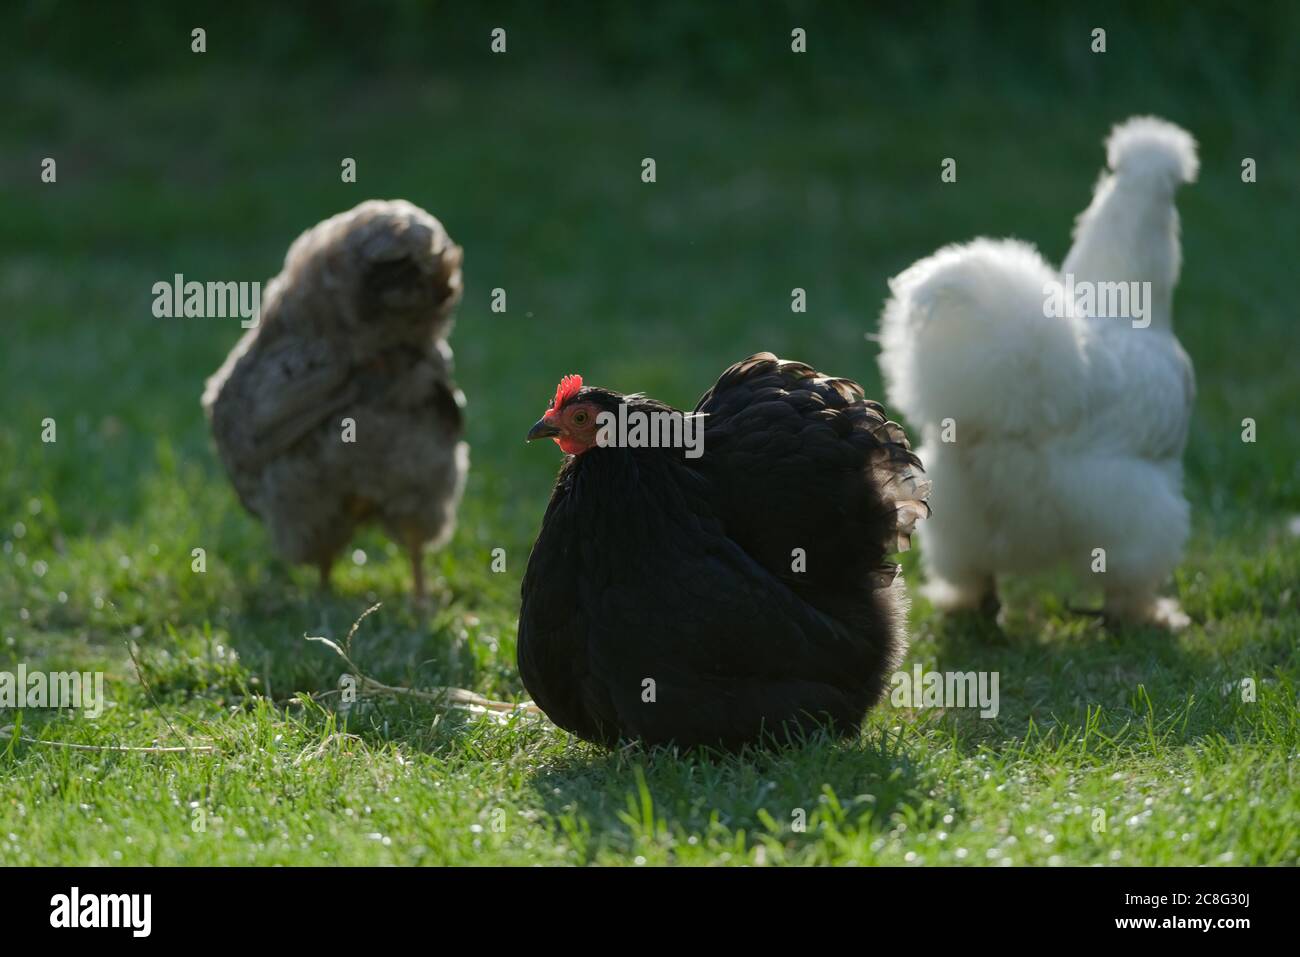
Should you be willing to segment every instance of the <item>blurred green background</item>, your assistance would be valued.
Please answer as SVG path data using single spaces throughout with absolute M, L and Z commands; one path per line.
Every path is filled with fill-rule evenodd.
M 1295 505 L 1295 470 L 1273 473 L 1224 444 L 1242 416 L 1295 393 L 1297 362 L 1284 294 L 1297 237 L 1297 5 L 1104 4 L 1084 14 L 1049 5 L 678 4 L 576 9 L 568 4 L 316 3 L 265 11 L 260 4 L 119 5 L 19 2 L 0 43 L 6 108 L 0 143 L 3 257 L 5 457 L 32 469 L 31 416 L 122 422 L 111 460 L 45 463 L 72 483 L 57 497 L 77 529 L 111 520 L 96 473 L 121 496 L 148 474 L 156 440 L 169 442 L 183 460 L 213 465 L 195 396 L 239 331 L 227 322 L 154 320 L 149 287 L 179 271 L 193 278 L 269 279 L 300 230 L 367 197 L 405 197 L 433 211 L 466 249 L 467 292 L 454 345 L 468 398 L 478 486 L 507 480 L 506 509 L 521 495 L 535 514 L 551 462 L 515 440 L 562 372 L 689 405 L 727 363 L 763 347 L 877 385 L 871 331 L 890 276 L 939 244 L 983 234 L 1026 237 L 1059 262 L 1103 160 L 1101 141 L 1111 124 L 1133 113 L 1156 113 L 1188 127 L 1202 144 L 1203 181 L 1182 194 L 1187 267 L 1177 302 L 1176 325 L 1199 367 L 1202 393 L 1190 472 L 1201 498 L 1217 504 L 1211 476 L 1260 507 Z M 1264 442 L 1297 448 L 1297 427 L 1289 415 L 1263 428 Z M 1245 155 L 1258 160 L 1259 183 L 1242 185 L 1238 166 Z M 792 287 L 808 289 L 808 314 L 789 313 Z M 507 289 L 509 313 L 488 312 L 491 288 Z M 58 184 L 40 183 L 40 160 L 58 159 Z M 191 27 L 206 27 L 208 53 L 190 52 Z M 341 158 L 358 160 L 358 183 L 340 183 Z M 507 29 L 508 53 L 489 52 L 492 27 Z M 793 26 L 808 31 L 808 53 L 789 52 Z M 939 162 L 957 159 L 958 183 L 940 183 Z M 1107 28 L 1107 53 L 1089 52 L 1093 27 Z M 658 183 L 640 182 L 640 160 L 656 158 Z
M 916 603 L 917 660 L 1049 675 L 1047 687 L 1004 708 L 1004 736 L 1097 701 L 1127 700 L 1137 676 L 1171 697 L 1254 672 L 1296 676 L 1298 546 L 1292 519 L 1300 509 L 1300 370 L 1292 279 L 1297 252 L 1300 4 L 1050 4 L 675 3 L 632 5 L 317 2 L 267 10 L 254 3 L 23 3 L 6 6 L 0 63 L 0 659 L 127 673 L 122 636 L 138 640 L 158 694 L 206 707 L 333 686 L 338 662 L 300 641 L 304 631 L 339 635 L 369 601 L 388 603 L 366 626 L 366 662 L 382 678 L 419 684 L 450 681 L 502 696 L 521 693 L 513 659 L 518 582 L 559 461 L 555 450 L 522 443 L 563 373 L 689 407 L 728 363 L 764 348 L 858 380 L 879 396 L 873 333 L 889 277 L 939 245 L 984 234 L 1028 238 L 1058 263 L 1104 161 L 1102 140 L 1113 123 L 1153 112 L 1187 127 L 1201 143 L 1201 181 L 1180 193 L 1186 267 L 1175 301 L 1175 329 L 1196 364 L 1199 393 L 1187 459 L 1195 532 L 1177 588 L 1198 626 L 1176 645 L 1140 632 L 1077 663 L 1095 678 L 1084 695 L 1054 641 L 1075 641 L 1086 627 L 1053 604 L 1012 631 L 1012 649 L 948 632 Z M 302 229 L 370 197 L 408 199 L 435 213 L 465 250 L 466 294 L 452 342 L 467 406 L 473 469 L 456 539 L 438 559 L 439 614 L 423 623 L 404 604 L 409 582 L 403 560 L 373 532 L 358 540 L 368 559 L 339 568 L 334 596 L 316 595 L 313 573 L 274 561 L 262 530 L 241 511 L 214 456 L 197 397 L 241 330 L 233 319 L 154 319 L 151 286 L 162 279 L 268 280 Z M 1230 721 L 1211 707 L 1177 741 Z M 208 548 L 209 573 L 190 573 L 192 547 Z M 494 547 L 507 548 L 507 574 L 487 571 Z M 790 313 L 791 288 L 807 289 L 808 313 Z M 1239 441 L 1243 417 L 1258 421 L 1258 443 Z M 958 182 L 940 183 L 942 158 L 957 159 Z M 39 443 L 43 418 L 58 422 L 58 443 Z M 507 54 L 490 52 L 492 28 L 507 29 Z M 57 184 L 40 182 L 42 158 L 57 159 Z M 1258 183 L 1241 183 L 1242 158 L 1258 161 Z M 340 182 L 342 158 L 357 159 L 358 182 Z M 489 311 L 494 287 L 508 291 L 508 313 Z M 807 30 L 807 54 L 789 50 L 794 27 Z M 657 183 L 640 181 L 642 158 L 657 160 Z M 206 29 L 207 53 L 191 53 L 192 28 Z M 1090 52 L 1093 28 L 1107 29 L 1107 52 Z M 44 766 L 32 752 L 25 800 Z
M 1112 123 L 1134 113 L 1155 112 L 1188 127 L 1202 144 L 1203 182 L 1182 194 L 1188 268 L 1178 300 L 1177 326 L 1203 371 L 1203 414 L 1244 410 L 1268 380 L 1294 385 L 1295 351 L 1258 347 L 1280 309 L 1296 232 L 1296 4 L 1187 8 L 1177 3 L 1103 5 L 1087 13 L 1011 4 L 938 4 L 915 10 L 857 4 L 768 3 L 576 9 L 566 4 L 312 4 L 266 12 L 258 4 L 122 5 L 20 3 L 4 39 L 3 292 L 10 332 L 1 394 L 20 413 L 116 415 L 133 431 L 166 437 L 188 456 L 207 457 L 195 393 L 237 334 L 228 322 L 159 322 L 147 310 L 152 281 L 181 272 L 194 277 L 268 279 L 298 231 L 367 197 L 406 197 L 434 211 L 466 249 L 467 294 L 455 343 L 482 470 L 537 461 L 512 439 L 562 371 L 687 404 L 734 358 L 765 347 L 874 383 L 874 356 L 861 334 L 873 327 L 888 277 L 939 244 L 983 233 L 1027 237 L 1058 262 L 1103 159 L 1099 143 Z M 59 182 L 45 186 L 37 176 L 43 156 L 57 158 Z M 948 155 L 958 160 L 958 183 L 941 185 L 937 166 Z M 809 289 L 809 313 L 789 313 L 791 287 Z M 1260 183 L 1240 184 L 1241 157 L 1258 160 Z M 190 53 L 190 28 L 206 24 L 208 53 Z M 508 291 L 508 315 L 487 311 L 491 288 Z M 508 54 L 488 51 L 493 26 L 508 30 Z M 341 157 L 358 160 L 359 182 L 340 183 Z M 791 27 L 808 31 L 808 54 L 790 53 Z M 1106 54 L 1089 52 L 1093 26 L 1108 28 Z M 640 160 L 657 159 L 658 183 L 640 183 Z M 1194 479 L 1233 463 L 1213 459 L 1192 470 Z M 1257 474 L 1264 495 L 1283 491 Z

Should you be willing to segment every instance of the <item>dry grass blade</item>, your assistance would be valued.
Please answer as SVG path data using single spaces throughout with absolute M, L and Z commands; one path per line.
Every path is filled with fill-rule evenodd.
M 342 645 L 324 636 L 304 636 L 306 640 L 323 644 L 330 648 L 346 662 L 358 683 L 356 690 L 359 695 L 403 697 L 426 701 L 442 707 L 451 707 L 475 713 L 489 713 L 503 716 L 517 713 L 538 716 L 544 715 L 532 701 L 517 703 L 492 699 L 469 690 L 447 686 L 438 686 L 426 689 L 417 689 L 388 685 L 365 674 L 350 656 L 352 640 L 363 620 L 382 606 L 376 603 L 364 611 L 351 627 Z M 332 691 L 314 697 L 320 698 L 340 693 Z
M 10 725 L 0 729 L 0 735 L 25 743 L 80 751 L 126 753 L 158 754 L 175 753 L 218 753 L 218 748 L 210 745 L 186 746 L 135 746 L 91 745 L 33 738 L 28 736 L 13 734 L 14 726 Z

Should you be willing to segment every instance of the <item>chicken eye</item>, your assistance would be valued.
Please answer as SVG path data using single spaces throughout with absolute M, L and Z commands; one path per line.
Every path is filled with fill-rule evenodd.
M 573 419 L 574 424 L 580 426 L 585 425 L 588 419 L 588 412 L 581 410 L 574 412 Z

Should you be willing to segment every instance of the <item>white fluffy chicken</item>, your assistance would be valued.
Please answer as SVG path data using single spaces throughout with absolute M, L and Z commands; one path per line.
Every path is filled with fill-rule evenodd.
M 1178 628 L 1189 622 L 1176 601 L 1156 594 L 1179 560 L 1189 529 L 1189 507 L 1182 493 L 1182 461 L 1194 391 L 1193 368 L 1172 330 L 1171 301 L 1181 266 L 1180 227 L 1173 197 L 1178 186 L 1196 179 L 1197 145 L 1187 131 L 1160 119 L 1141 116 L 1116 126 L 1107 141 L 1108 165 L 1075 228 L 1074 243 L 1059 274 L 1028 243 L 985 239 L 945 247 L 894 277 L 881 323 L 881 365 L 890 402 L 923 432 L 919 453 L 933 482 L 933 515 L 920 531 L 929 597 L 941 610 L 996 607 L 996 576 L 1066 565 L 1084 580 L 1101 580 L 1106 617 Z

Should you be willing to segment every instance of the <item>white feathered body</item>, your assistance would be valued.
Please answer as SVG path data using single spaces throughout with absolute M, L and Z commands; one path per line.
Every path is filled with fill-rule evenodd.
M 987 597 L 997 574 L 1032 572 L 1063 565 L 1083 575 L 1105 574 L 1101 581 L 1121 604 L 1125 594 L 1143 605 L 1177 562 L 1189 530 L 1189 509 L 1182 493 L 1182 463 L 1194 390 L 1191 362 L 1172 331 L 1170 302 L 1180 266 L 1179 225 L 1172 198 L 1177 184 L 1195 177 L 1195 147 L 1187 133 L 1160 121 L 1140 119 L 1119 126 L 1110 137 L 1110 172 L 1101 177 L 1091 206 L 1079 217 L 1073 249 L 1059 273 L 1025 242 L 983 239 L 944 248 L 894 277 L 883 318 L 881 363 L 890 401 L 922 430 L 921 457 L 933 482 L 933 515 L 920 532 L 932 597 L 943 607 L 961 607 Z M 1078 308 L 1065 296 L 1063 314 L 1049 315 L 1050 290 L 1064 284 L 1069 273 L 1073 283 L 1149 282 L 1145 317 L 1113 317 Z

